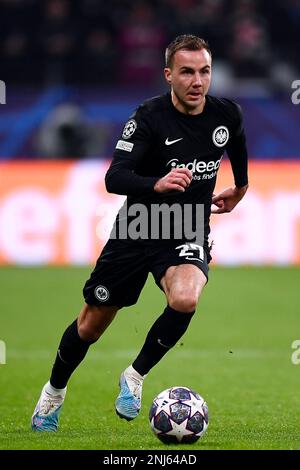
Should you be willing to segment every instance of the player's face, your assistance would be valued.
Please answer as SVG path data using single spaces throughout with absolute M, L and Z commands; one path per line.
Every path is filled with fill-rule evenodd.
M 172 99 L 174 106 L 180 111 L 187 114 L 197 114 L 202 112 L 205 102 L 205 95 L 207 94 L 211 80 L 211 56 L 207 50 L 203 49 L 195 51 L 181 50 L 176 52 L 173 58 L 173 67 L 165 69 L 165 77 L 168 83 L 171 85 Z

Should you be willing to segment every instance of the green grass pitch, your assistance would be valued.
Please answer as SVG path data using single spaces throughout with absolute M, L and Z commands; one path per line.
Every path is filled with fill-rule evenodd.
M 135 357 L 153 320 L 162 312 L 165 304 L 164 296 L 157 288 L 150 277 L 138 303 L 133 307 L 121 310 L 113 323 L 100 341 L 93 345 L 87 357 L 71 379 L 67 396 L 61 415 L 59 432 L 52 434 L 33 433 L 29 426 L 31 415 L 43 385 L 48 378 L 59 340 L 64 329 L 78 313 L 82 303 L 81 288 L 91 268 L 23 268 L 9 267 L 0 269 L 0 339 L 6 343 L 7 363 L 0 366 L 0 449 L 104 449 L 109 450 L 138 449 L 300 449 L 299 390 L 300 365 L 293 365 L 291 360 L 293 340 L 300 339 L 299 317 L 300 309 L 300 270 L 296 268 L 249 267 L 237 268 L 212 267 L 209 282 L 189 329 L 181 341 L 149 374 L 144 383 L 142 413 L 136 420 L 129 423 L 119 419 L 114 412 L 114 401 L 118 392 L 118 381 L 120 373 Z M 204 437 L 193 445 L 165 446 L 153 435 L 148 422 L 148 414 L 152 399 L 162 390 L 175 385 L 181 385 L 193 388 L 206 398 L 209 407 L 210 424 Z

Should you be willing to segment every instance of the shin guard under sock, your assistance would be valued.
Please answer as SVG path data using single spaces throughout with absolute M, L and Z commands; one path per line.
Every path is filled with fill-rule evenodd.
M 90 346 L 95 341 L 85 341 L 81 339 L 78 333 L 77 322 L 77 318 L 66 330 L 63 335 L 60 343 L 50 379 L 50 384 L 57 389 L 65 388 L 71 375 L 84 358 Z
M 163 313 L 155 322 L 151 328 L 146 338 L 146 340 L 139 354 L 131 366 L 140 374 L 143 375 L 147 374 L 152 367 L 157 364 L 170 348 L 172 348 L 183 335 L 187 329 L 194 312 L 179 312 L 168 306 L 167 306 Z

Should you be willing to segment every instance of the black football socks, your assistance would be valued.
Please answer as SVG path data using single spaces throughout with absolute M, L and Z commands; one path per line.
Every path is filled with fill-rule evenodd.
M 139 354 L 131 366 L 142 376 L 146 375 L 153 366 L 157 364 L 166 353 L 170 349 L 174 346 L 183 335 L 187 329 L 194 312 L 179 312 L 167 306 L 163 313 L 155 322 L 151 328 L 147 336 L 144 344 Z M 89 348 L 95 341 L 85 341 L 81 339 L 78 333 L 77 322 L 77 318 L 65 331 L 60 342 L 57 354 L 52 370 L 50 380 L 50 384 L 57 389 L 61 389 L 65 388 L 70 377 L 74 371 L 84 358 Z
M 151 328 L 147 336 L 144 344 L 138 356 L 132 364 L 133 368 L 141 375 L 143 376 L 148 373 L 151 368 L 158 363 L 167 352 L 170 349 L 174 346 L 183 335 L 187 329 L 192 317 L 195 312 L 179 312 L 168 306 L 167 306 L 163 313 L 155 322 Z
M 50 384 L 57 389 L 61 389 L 65 388 L 71 375 L 84 358 L 89 348 L 95 341 L 85 341 L 81 339 L 78 333 L 77 322 L 77 318 L 66 330 L 63 335 L 60 343 L 50 379 Z

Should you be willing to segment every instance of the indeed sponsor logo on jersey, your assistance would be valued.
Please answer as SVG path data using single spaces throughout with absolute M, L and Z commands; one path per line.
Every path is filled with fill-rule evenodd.
M 179 160 L 175 158 L 168 161 L 166 165 L 171 167 L 171 169 L 178 168 L 187 168 L 192 172 L 194 180 L 201 180 L 210 179 L 216 176 L 217 171 L 219 168 L 222 158 L 222 156 L 219 160 L 215 161 L 212 160 L 208 162 L 203 161 L 199 161 L 195 158 L 193 161 L 186 163 L 179 163 Z

